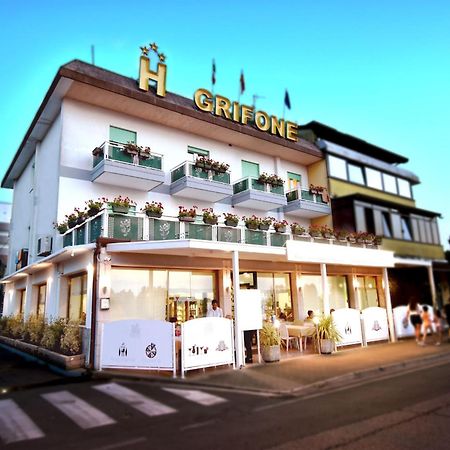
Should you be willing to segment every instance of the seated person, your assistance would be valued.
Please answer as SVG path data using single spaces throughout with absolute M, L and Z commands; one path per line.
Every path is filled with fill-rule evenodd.
M 281 321 L 285 321 L 287 320 L 286 313 L 285 315 L 282 311 L 279 315 L 279 320 Z
M 313 310 L 308 310 L 307 313 L 307 317 L 306 317 L 304 322 L 306 323 L 304 324 L 309 323 L 313 323 L 314 314 Z

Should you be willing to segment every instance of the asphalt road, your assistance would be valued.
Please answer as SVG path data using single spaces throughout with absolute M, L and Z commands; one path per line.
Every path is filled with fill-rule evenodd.
M 315 394 L 305 398 L 272 397 L 227 391 L 188 387 L 177 384 L 160 384 L 119 380 L 62 384 L 9 392 L 0 396 L 0 447 L 10 449 L 150 449 L 261 449 L 334 448 L 357 449 L 363 448 L 404 449 L 446 449 L 450 434 L 450 365 L 447 364 L 379 380 L 349 388 L 341 387 L 332 392 Z

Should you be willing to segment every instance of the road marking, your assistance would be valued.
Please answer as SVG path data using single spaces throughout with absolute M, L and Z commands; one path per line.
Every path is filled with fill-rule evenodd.
M 127 404 L 148 416 L 158 416 L 177 412 L 177 410 L 171 407 L 149 398 L 130 389 L 113 382 L 96 386 L 92 387 L 122 402 Z
M 171 388 L 162 388 L 166 391 L 174 394 L 190 401 L 200 404 L 204 406 L 209 406 L 221 403 L 227 402 L 227 400 L 221 397 L 211 394 L 197 390 L 190 390 Z
M 100 447 L 97 447 L 96 450 L 109 450 L 117 448 L 124 448 L 128 449 L 133 445 L 134 445 L 148 441 L 146 437 L 139 437 L 141 438 L 137 438 L 108 445 Z
M 212 419 L 207 421 L 194 423 L 189 425 L 184 426 L 180 428 L 180 431 L 184 431 L 186 430 L 198 428 L 215 423 L 215 419 Z
M 45 435 L 22 409 L 11 399 L 7 399 L 5 400 L 0 400 L 0 436 L 6 444 L 26 440 L 44 437 Z
M 70 419 L 83 429 L 89 429 L 116 423 L 116 421 L 98 409 L 92 406 L 85 401 L 77 397 L 68 391 L 64 390 L 45 394 L 42 394 L 42 397 L 58 409 Z

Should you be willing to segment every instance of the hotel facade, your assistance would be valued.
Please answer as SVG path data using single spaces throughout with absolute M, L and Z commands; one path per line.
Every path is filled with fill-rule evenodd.
M 217 299 L 226 317 L 234 318 L 243 290 L 257 289 L 265 318 L 284 314 L 290 321 L 302 321 L 310 308 L 318 314 L 348 308 L 360 311 L 370 307 L 384 308 L 391 338 L 396 340 L 388 278 L 398 263 L 390 247 L 293 233 L 291 223 L 304 228 L 342 223 L 340 206 L 333 208 L 341 184 L 334 172 L 334 152 L 297 133 L 295 125 L 211 94 L 205 89 L 195 92 L 193 100 L 165 91 L 165 65 L 160 61 L 157 72 L 150 71 L 148 56 L 142 55 L 139 81 L 75 60 L 60 68 L 2 181 L 2 187 L 14 189 L 8 265 L 5 278 L 4 315 L 44 316 L 48 319 L 63 317 L 80 320 L 87 363 L 98 369 L 103 347 L 102 330 L 106 323 L 137 319 L 184 322 L 191 317 L 204 317 L 213 299 Z M 103 209 L 73 223 L 61 235 L 55 227 L 77 208 L 83 210 L 87 201 L 108 198 Z M 422 214 L 433 239 L 425 245 L 441 256 L 435 215 Z M 254 215 L 259 218 L 273 217 L 281 227 L 256 227 L 247 219 Z M 162 203 L 163 215 L 148 215 L 141 210 L 148 202 Z M 120 210 L 111 201 L 120 195 L 136 202 L 127 210 Z M 181 209 L 196 210 L 195 218 L 186 221 L 178 216 Z M 203 210 L 212 208 L 219 221 L 203 221 Z M 240 223 L 224 222 L 225 214 L 237 215 Z M 416 177 L 403 171 L 400 176 L 414 184 Z M 354 230 L 364 230 L 363 223 L 356 222 Z M 411 199 L 404 200 L 415 214 Z

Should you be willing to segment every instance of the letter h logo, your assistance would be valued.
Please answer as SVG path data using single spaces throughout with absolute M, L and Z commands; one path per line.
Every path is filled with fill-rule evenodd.
M 156 95 L 163 97 L 166 95 L 166 77 L 167 67 L 165 63 L 158 62 L 156 72 L 150 69 L 150 60 L 147 56 L 141 55 L 140 59 L 139 82 L 139 88 L 142 90 L 149 91 L 149 80 L 156 82 Z

